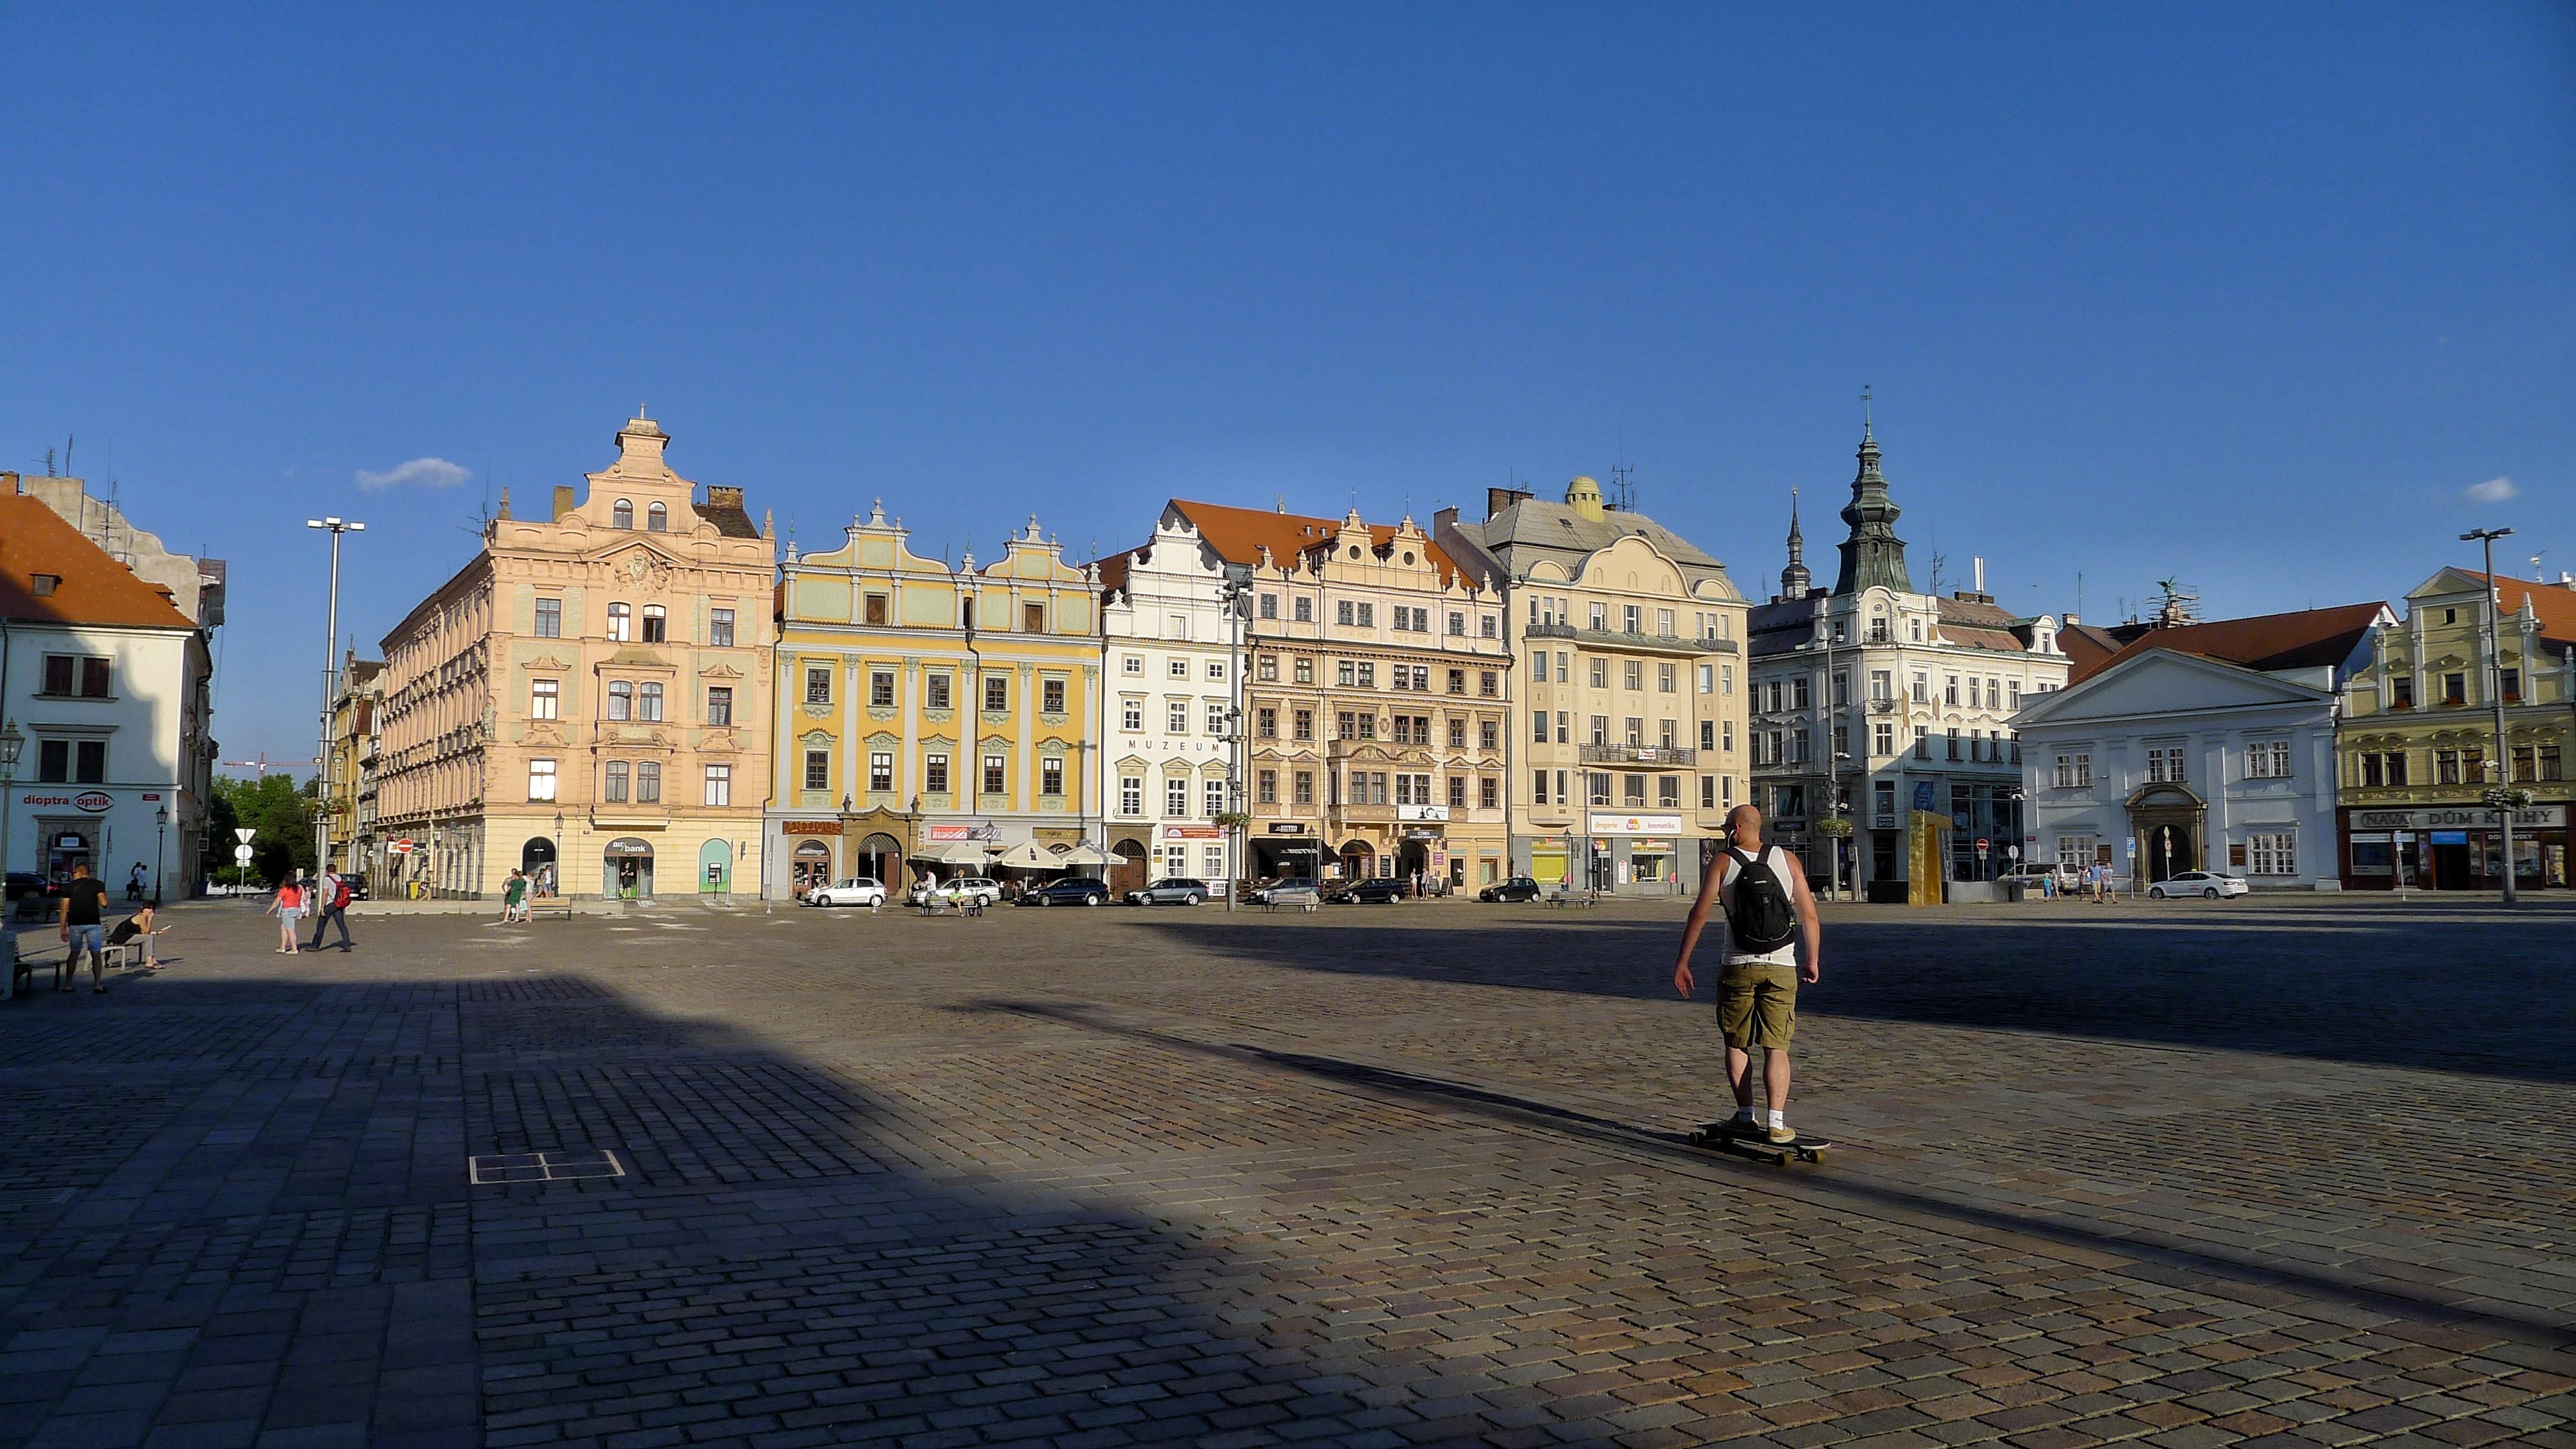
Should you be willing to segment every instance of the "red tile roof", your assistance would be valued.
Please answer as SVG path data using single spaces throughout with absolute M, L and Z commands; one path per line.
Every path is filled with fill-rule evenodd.
M 132 627 L 193 628 L 164 591 L 142 580 L 35 496 L 0 493 L 0 615 L 15 620 Z M 39 573 L 60 579 L 49 593 L 38 593 L 34 579 Z
M 2059 646 L 2069 660 L 2069 685 L 2079 683 L 2104 667 L 2120 653 L 2126 641 L 2098 626 L 2086 623 L 2072 623 L 2062 628 L 2058 637 Z
M 2135 638 L 2101 668 L 2155 647 L 2217 659 L 2261 671 L 2344 664 L 2361 648 L 2373 621 L 2388 606 L 2374 602 L 2153 629 Z
M 1175 499 L 1171 502 L 1199 531 L 1203 539 L 1231 564 L 1258 564 L 1258 549 L 1268 547 L 1274 564 L 1284 566 L 1306 552 L 1330 544 L 1340 533 L 1343 520 Z M 1459 571 L 1456 562 L 1429 539 L 1426 531 L 1423 542 L 1426 557 L 1446 583 L 1454 580 Z M 1399 531 L 1391 525 L 1366 524 L 1377 550 L 1384 551 Z
M 2504 576 L 2490 577 L 2474 571 L 2458 570 L 2469 579 L 2491 582 L 2497 590 L 2503 612 L 2508 616 L 2520 613 L 2527 600 L 2539 622 L 2541 637 L 2552 642 L 2576 644 L 2576 588 Z

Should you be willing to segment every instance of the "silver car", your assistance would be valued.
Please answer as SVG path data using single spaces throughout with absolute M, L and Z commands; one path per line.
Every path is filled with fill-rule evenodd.
M 1169 877 L 1152 882 L 1144 888 L 1128 892 L 1125 897 L 1127 903 L 1133 905 L 1177 904 L 1195 906 L 1209 898 L 1211 891 L 1206 881 L 1197 878 Z
M 846 879 L 830 885 L 809 889 L 802 901 L 805 905 L 819 907 L 845 906 L 880 907 L 886 903 L 887 893 L 882 883 L 874 878 L 859 877 Z

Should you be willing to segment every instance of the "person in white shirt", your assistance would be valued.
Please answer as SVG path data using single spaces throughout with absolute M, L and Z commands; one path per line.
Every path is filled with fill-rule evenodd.
M 1734 1127 L 1785 1144 L 1798 1138 L 1785 1116 L 1792 1075 L 1789 1056 L 1797 985 L 1821 979 L 1821 925 L 1802 865 L 1787 851 L 1763 842 L 1761 812 L 1745 803 L 1728 814 L 1729 849 L 1704 865 L 1700 889 L 1686 922 L 1673 979 L 1677 992 L 1687 1000 L 1695 987 L 1690 961 L 1713 904 L 1723 907 L 1728 933 L 1726 960 L 1718 981 L 1717 1006 L 1730 1082 L 1737 1104 Z M 1758 1043 L 1764 1050 L 1765 1112 L 1757 1121 L 1750 1082 L 1751 1048 Z

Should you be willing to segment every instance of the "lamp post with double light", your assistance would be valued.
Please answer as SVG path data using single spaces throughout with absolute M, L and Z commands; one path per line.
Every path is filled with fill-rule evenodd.
M 156 831 L 156 853 L 154 869 L 154 887 L 152 905 L 157 910 L 162 902 L 162 878 L 169 811 L 166 803 L 156 807 L 155 815 Z
M 2517 902 L 2516 867 L 2511 774 L 2501 660 L 2502 650 L 2500 594 L 2493 571 L 2493 540 L 2513 534 L 2513 528 L 2474 529 L 2459 536 L 2462 541 L 2479 541 L 2483 544 L 2485 569 L 2483 581 L 2486 606 L 2487 681 L 2493 708 L 2493 755 L 2496 788 L 2492 791 L 2500 828 L 2502 901 L 2509 906 Z
M 326 654 L 322 690 L 316 762 L 317 792 L 323 803 L 316 816 L 317 872 L 330 871 L 330 794 L 335 784 L 329 777 L 333 751 L 333 720 L 338 682 L 337 619 L 341 542 L 345 533 L 365 530 L 365 524 L 334 517 L 307 520 L 307 528 L 327 531 L 332 535 L 326 620 Z
M 9 829 L 12 806 L 7 797 L 14 783 L 14 776 L 26 739 L 12 719 L 0 726 L 0 971 L 14 970 L 15 950 L 14 928 L 9 924 L 16 903 L 8 899 L 5 884 L 9 855 Z M 14 994 L 14 980 L 0 994 Z

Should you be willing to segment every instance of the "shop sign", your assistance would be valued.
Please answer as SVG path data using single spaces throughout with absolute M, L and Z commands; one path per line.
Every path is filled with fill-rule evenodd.
M 1268 825 L 1267 832 L 1272 835 L 1301 835 L 1307 833 L 1307 828 L 1302 822 L 1275 822 Z
M 950 842 L 984 842 L 997 841 L 1000 837 L 999 828 L 991 825 L 949 824 L 933 824 L 926 827 L 928 840 L 933 843 Z
M 1221 840 L 1223 833 L 1221 827 L 1211 824 L 1207 825 L 1167 825 L 1162 828 L 1162 838 L 1169 840 Z
M 2457 830 L 2497 828 L 2497 811 L 2483 807 L 2447 807 L 2422 809 L 2352 810 L 2348 821 L 2352 830 Z M 2513 823 L 2519 829 L 2561 829 L 2567 824 L 2567 805 L 2535 806 L 2514 812 Z
M 652 846 L 646 841 L 631 836 L 610 841 L 604 849 L 604 855 L 614 858 L 627 858 L 650 859 L 654 853 Z
M 1400 804 L 1396 807 L 1398 820 L 1404 822 L 1446 822 L 1449 818 L 1449 806 L 1433 804 Z
M 1672 840 L 1649 838 L 1634 840 L 1631 845 L 1632 851 L 1649 852 L 1669 852 L 1673 847 Z
M 103 791 L 90 790 L 73 793 L 29 793 L 21 796 L 20 803 L 25 806 L 42 807 L 71 807 L 87 813 L 96 814 L 109 810 L 115 803 L 113 796 Z
M 838 836 L 841 832 L 841 824 L 837 820 L 829 821 L 786 821 L 782 826 L 783 833 L 791 835 L 822 836 Z
M 1684 826 L 1680 814 L 1612 814 L 1604 812 L 1592 812 L 1589 818 L 1589 831 L 1597 835 L 1636 835 L 1647 834 L 1678 835 Z

